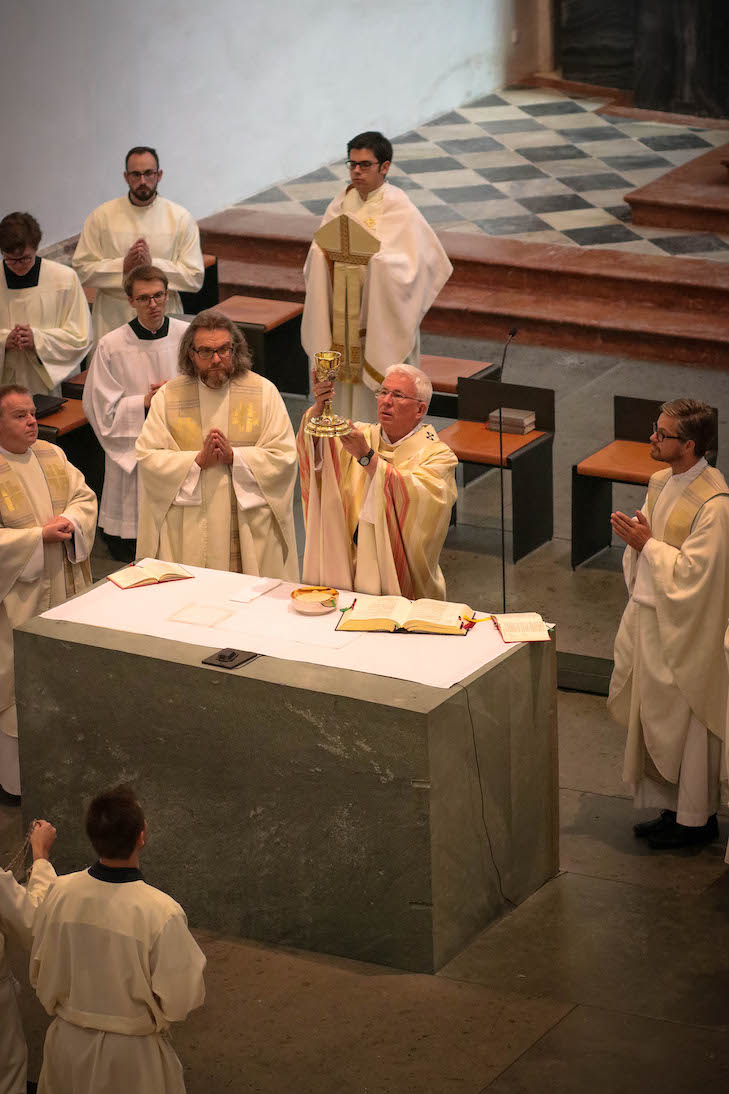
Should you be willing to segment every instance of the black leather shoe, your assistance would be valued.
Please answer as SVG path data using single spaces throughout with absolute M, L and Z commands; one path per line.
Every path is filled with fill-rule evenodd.
M 642 838 L 646 838 L 660 831 L 668 825 L 674 824 L 676 820 L 676 812 L 666 809 L 661 811 L 660 815 L 653 820 L 638 823 L 633 826 L 633 830 L 636 837 Z
M 7 791 L 0 785 L 0 805 L 8 807 L 20 807 L 21 803 L 21 796 L 19 795 L 12 794 Z
M 686 826 L 675 822 L 671 825 L 667 825 L 648 837 L 648 843 L 652 849 L 670 849 L 707 844 L 716 840 L 719 834 L 718 823 L 716 813 L 710 817 L 704 826 Z

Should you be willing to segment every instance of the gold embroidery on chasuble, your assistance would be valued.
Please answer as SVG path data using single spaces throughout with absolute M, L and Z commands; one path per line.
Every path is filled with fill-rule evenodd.
M 674 503 L 666 520 L 662 541 L 679 550 L 690 533 L 697 515 L 705 503 L 715 496 L 727 496 L 724 482 L 719 472 L 714 468 L 709 466 L 695 479 L 686 488 Z M 650 523 L 657 499 L 671 477 L 670 468 L 653 475 L 649 482 L 646 504 L 647 517 Z
M 38 527 L 38 521 L 30 500 L 20 479 L 16 476 L 7 460 L 0 458 L 0 518 L 4 527 L 19 529 Z M 48 487 L 54 517 L 62 514 L 68 501 L 69 481 L 65 464 L 49 442 L 37 440 L 33 446 L 33 452 L 39 463 Z M 71 564 L 64 549 L 63 554 L 64 577 L 67 597 L 83 589 L 91 580 L 89 561 L 79 564 Z
M 349 383 L 361 383 L 363 368 L 379 383 L 383 377 L 368 364 L 362 350 L 367 329 L 360 327 L 362 304 L 362 283 L 360 271 L 380 249 L 380 242 L 363 224 L 346 214 L 340 214 L 317 231 L 313 237 L 326 256 L 332 282 L 332 339 L 331 348 L 342 354 L 338 379 Z M 370 216 L 366 226 L 375 227 L 374 219 Z
M 168 428 L 181 451 L 200 451 L 203 442 L 200 407 L 197 381 L 185 378 L 168 384 L 167 409 Z M 254 445 L 259 438 L 262 416 L 262 389 L 258 378 L 243 377 L 231 381 L 228 412 L 228 440 L 233 447 Z M 240 536 L 238 521 L 238 509 L 231 473 L 229 479 L 231 512 L 230 529 L 230 552 L 229 567 L 232 572 L 242 572 Z

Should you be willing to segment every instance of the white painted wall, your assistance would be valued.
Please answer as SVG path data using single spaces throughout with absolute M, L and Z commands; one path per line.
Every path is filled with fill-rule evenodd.
M 35 213 L 44 229 L 44 247 L 77 232 L 90 208 L 122 192 L 123 153 L 135 143 L 157 146 L 165 173 L 161 191 L 200 217 L 280 181 L 301 175 L 345 153 L 346 139 L 370 127 L 395 136 L 443 111 L 502 86 L 513 49 L 511 34 L 521 0 L 312 0 L 220 0 L 207 4 L 192 0 L 9 0 L 3 11 L 3 61 L 0 70 L 1 127 L 0 186 L 3 213 L 19 208 Z M 537 67 L 519 48 L 520 76 Z

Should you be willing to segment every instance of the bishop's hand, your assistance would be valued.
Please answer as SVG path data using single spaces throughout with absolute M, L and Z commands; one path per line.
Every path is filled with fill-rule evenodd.
M 370 451 L 370 445 L 363 432 L 352 425 L 351 431 L 347 434 L 339 437 L 342 447 L 355 459 L 359 459 Z
M 312 370 L 312 392 L 315 401 L 313 406 L 314 416 L 319 417 L 323 414 L 325 403 L 333 398 L 334 392 L 334 384 L 330 379 L 320 380 L 317 377 L 316 370 Z

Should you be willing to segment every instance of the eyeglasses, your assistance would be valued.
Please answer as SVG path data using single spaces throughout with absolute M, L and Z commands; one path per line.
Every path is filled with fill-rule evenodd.
M 410 396 L 400 392 L 381 387 L 375 390 L 375 394 L 378 399 L 390 396 L 396 403 L 404 400 L 420 402 L 421 400 L 416 396 Z
M 669 439 L 675 439 L 683 442 L 684 438 L 679 435 L 671 435 L 658 428 L 658 422 L 652 422 L 652 431 L 659 443 Z
M 148 170 L 143 172 L 135 171 L 127 172 L 127 177 L 134 182 L 138 182 L 143 179 L 147 181 L 152 181 L 159 175 L 159 170 Z
M 20 256 L 16 256 L 14 257 L 4 253 L 2 257 L 6 264 L 11 265 L 22 265 L 28 262 L 35 260 L 35 252 L 27 254 Z
M 228 358 L 231 354 L 232 350 L 232 344 L 228 343 L 222 346 L 214 348 L 205 346 L 199 348 L 195 347 L 191 347 L 192 351 L 203 361 L 208 361 L 212 360 L 213 356 L 217 354 L 220 359 Z
M 156 304 L 162 303 L 167 296 L 167 290 L 163 291 L 159 291 L 153 294 L 143 294 L 134 298 L 134 302 L 144 305 L 149 305 L 152 301 Z
M 379 162 L 366 160 L 364 161 L 359 161 L 347 160 L 346 163 L 347 168 L 351 171 L 358 167 L 363 170 L 367 170 L 375 166 L 379 166 Z

